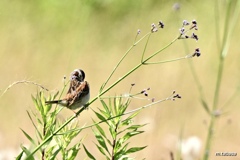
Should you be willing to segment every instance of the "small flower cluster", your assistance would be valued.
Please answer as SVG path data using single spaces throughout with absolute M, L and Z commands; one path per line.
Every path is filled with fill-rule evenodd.
M 191 25 L 189 29 L 187 30 L 183 27 L 188 26 L 191 24 L 186 20 L 183 20 L 183 23 L 182 28 L 179 29 L 180 33 L 180 35 L 179 39 L 186 39 L 191 38 L 196 40 L 197 42 L 199 38 L 198 37 L 195 33 L 191 33 L 193 34 L 190 36 L 189 36 L 186 34 L 188 31 L 193 29 L 198 30 L 197 23 L 197 21 L 196 20 L 192 20 Z
M 196 56 L 199 57 L 201 55 L 200 50 L 199 48 L 196 48 L 194 54 L 193 52 L 192 57 Z
M 148 95 L 147 91 L 151 89 L 149 88 L 145 89 L 143 89 L 140 93 L 146 96 L 148 96 Z
M 176 91 L 173 91 L 172 93 L 171 100 L 175 101 L 176 98 L 180 99 L 182 97 L 178 94 L 176 94 Z
M 138 35 L 142 32 L 141 31 L 139 28 L 137 31 L 137 35 Z
M 156 23 L 152 23 L 151 26 L 151 32 L 154 33 L 152 32 L 157 32 L 158 31 L 158 27 L 154 24 Z M 164 28 L 164 23 L 161 21 L 159 21 L 158 24 L 159 28 Z

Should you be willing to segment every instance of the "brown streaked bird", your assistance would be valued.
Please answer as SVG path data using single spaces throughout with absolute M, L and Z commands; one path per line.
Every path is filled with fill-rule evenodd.
M 49 104 L 58 104 L 62 106 L 66 107 L 72 110 L 78 109 L 79 108 L 83 106 L 89 101 L 90 97 L 90 90 L 89 85 L 87 81 L 84 81 L 85 77 L 85 74 L 83 70 L 79 69 L 76 69 L 71 73 L 70 78 L 70 84 L 69 89 L 65 97 L 66 98 L 60 99 L 62 100 L 47 101 L 44 103 Z

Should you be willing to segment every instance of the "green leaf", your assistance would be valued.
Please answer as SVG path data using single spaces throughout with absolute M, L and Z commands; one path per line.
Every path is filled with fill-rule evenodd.
M 121 104 L 122 98 L 114 98 L 114 110 L 116 115 L 122 114 L 120 112 L 119 114 L 119 109 Z
M 42 125 L 43 124 L 41 120 L 38 118 L 37 119 L 38 123 Z
M 40 132 L 34 122 L 29 112 L 27 110 L 27 113 L 34 127 L 37 132 L 38 136 L 42 139 L 42 136 Z
M 131 130 L 135 131 L 139 128 L 143 127 L 144 126 L 148 124 L 144 124 L 142 125 L 133 125 L 117 133 L 118 135 L 126 131 L 127 130 Z
M 29 156 L 31 153 L 27 148 L 22 145 L 20 145 L 20 146 L 23 151 L 27 156 L 26 160 L 34 160 L 33 156 L 31 156 L 33 155 Z
M 92 160 L 96 160 L 94 156 L 88 151 L 84 144 L 83 145 L 84 149 L 88 157 Z
M 148 124 L 144 124 L 142 125 L 133 125 L 127 128 L 129 130 L 137 130 L 137 129 L 142 127 Z
M 99 111 L 107 118 L 108 118 L 112 116 L 108 113 L 98 108 Z
M 97 124 L 95 124 L 96 127 L 101 135 L 105 138 L 106 138 L 106 135 L 103 129 Z M 95 123 L 96 123 L 94 120 L 92 121 Z
M 24 134 L 32 144 L 36 145 L 35 141 L 31 138 L 32 137 L 28 135 L 24 130 L 20 128 Z
M 132 137 L 142 133 L 145 131 L 130 131 L 132 132 L 127 132 L 121 139 L 120 137 L 121 141 L 121 144 L 125 143 L 126 141 Z
M 21 160 L 22 157 L 24 152 L 22 151 L 16 158 L 16 160 Z
M 122 156 L 127 154 L 125 154 L 126 150 L 126 149 L 129 143 L 128 143 L 126 144 L 125 144 L 122 148 L 118 150 L 116 154 L 113 156 L 117 159 L 120 159 L 121 157 Z
M 59 150 L 60 152 L 62 148 L 60 146 L 52 155 L 51 153 L 51 157 L 48 159 L 53 160 L 55 160 L 57 155 L 59 152 Z M 53 146 L 53 148 L 54 148 L 54 147 Z
M 210 110 L 208 106 L 208 105 L 204 99 L 201 99 L 201 102 L 206 112 L 210 115 L 211 113 L 210 114 Z
M 70 160 L 74 160 L 75 159 L 77 155 L 79 150 L 80 150 L 80 145 L 82 144 L 78 143 L 72 147 L 68 152 L 69 155 L 67 156 L 71 156 L 67 159 Z
M 56 98 L 59 93 L 59 91 L 57 91 L 54 95 L 52 99 L 53 100 Z
M 111 144 L 111 142 L 107 137 L 103 129 L 97 124 L 95 124 L 95 125 L 99 132 L 107 141 L 110 146 Z M 93 121 L 94 123 L 96 122 L 94 121 Z
M 115 126 L 113 123 L 113 122 L 110 121 L 108 122 L 109 126 L 109 131 L 113 139 L 116 139 L 116 136 L 117 134 L 115 130 L 116 127 Z
M 107 146 L 103 137 L 104 136 L 102 136 L 96 131 L 92 129 L 97 140 L 101 147 L 103 147 L 109 154 L 110 156 L 110 152 L 108 150 Z
M 102 121 L 106 121 L 106 120 L 102 115 L 97 112 L 93 110 L 97 117 Z
M 102 105 L 104 108 L 106 113 L 108 113 L 108 115 L 111 115 L 111 112 L 106 104 L 103 100 L 100 100 L 102 104 Z
M 128 125 L 133 121 L 131 120 L 141 112 L 139 111 L 137 112 L 136 112 L 129 116 L 129 117 L 122 121 L 121 125 L 124 126 Z
M 99 95 L 101 93 L 104 88 L 104 87 L 106 84 L 106 82 L 102 84 L 99 90 Z
M 100 152 L 103 154 L 101 155 L 106 155 L 106 154 L 103 148 L 98 145 L 95 143 L 95 144 Z
M 95 143 L 95 144 L 100 152 L 104 155 L 107 160 L 111 160 L 110 159 L 106 154 L 102 147 L 101 147 Z M 109 154 L 109 156 L 110 156 L 110 155 Z
M 40 111 L 38 107 L 37 99 L 32 95 L 31 94 L 32 100 L 33 102 L 38 111 Z
M 127 154 L 133 153 L 138 151 L 142 150 L 148 146 L 143 146 L 145 147 L 133 147 L 127 150 L 126 153 Z

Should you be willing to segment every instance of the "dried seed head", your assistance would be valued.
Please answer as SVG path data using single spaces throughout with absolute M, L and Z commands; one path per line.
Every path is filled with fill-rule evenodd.
M 186 26 L 190 24 L 187 20 L 183 20 L 183 26 Z
M 139 28 L 137 31 L 138 36 L 141 32 L 141 30 Z
M 159 21 L 159 28 L 164 28 L 164 23 L 161 21 Z
M 193 53 L 192 57 L 196 56 L 199 57 L 201 55 L 200 50 L 199 48 L 196 48 L 194 53 Z
M 143 93 L 145 94 L 143 95 L 148 96 L 148 93 L 146 92 Z
M 155 24 L 153 22 L 151 25 L 151 30 L 152 34 L 153 32 L 157 32 L 158 30 Z
M 152 98 L 151 101 L 154 102 L 155 100 L 155 98 Z
M 140 93 L 142 94 L 146 92 L 145 88 L 144 91 L 143 89 Z
M 196 20 L 192 20 L 192 24 L 197 25 L 197 21 Z
M 185 33 L 185 28 L 180 28 L 179 30 L 181 35 L 185 34 L 184 31 Z
M 194 33 L 193 32 L 191 38 L 195 39 L 197 42 L 199 38 L 198 37 L 198 36 Z

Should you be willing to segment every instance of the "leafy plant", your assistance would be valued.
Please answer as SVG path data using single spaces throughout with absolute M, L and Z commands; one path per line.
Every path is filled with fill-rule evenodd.
M 36 130 L 38 138 L 35 140 L 24 131 L 23 132 L 30 141 L 34 149 L 32 150 L 22 146 L 22 151 L 16 159 L 21 159 L 24 152 L 27 156 L 27 159 L 34 159 L 34 155 L 36 152 L 40 153 L 42 159 L 54 159 L 60 152 L 62 155 L 62 159 L 74 159 L 79 151 L 82 140 L 71 147 L 69 147 L 70 142 L 84 129 L 95 126 L 92 130 L 98 142 L 96 146 L 100 152 L 108 159 L 130 159 L 129 154 L 143 150 L 147 146 L 139 147 L 129 147 L 129 139 L 144 132 L 140 128 L 147 124 L 132 124 L 133 119 L 139 112 L 141 110 L 155 104 L 168 100 L 174 100 L 182 97 L 175 93 L 175 91 L 168 97 L 164 99 L 156 101 L 152 98 L 152 102 L 145 106 L 140 107 L 131 111 L 126 111 L 130 103 L 130 98 L 134 98 L 135 95 L 131 95 L 129 94 L 126 101 L 124 103 L 122 96 L 114 96 L 112 102 L 109 98 L 109 104 L 107 105 L 102 96 L 109 91 L 135 71 L 141 67 L 146 65 L 159 64 L 197 57 L 201 55 L 199 48 L 196 48 L 193 52 L 181 57 L 168 60 L 158 61 L 153 61 L 154 58 L 177 41 L 178 40 L 187 39 L 191 38 L 197 41 L 199 37 L 193 32 L 198 29 L 196 20 L 193 20 L 190 24 L 188 21 L 184 20 L 177 36 L 169 43 L 162 48 L 154 52 L 147 56 L 148 44 L 152 34 L 156 33 L 160 29 L 164 29 L 164 24 L 162 21 L 158 21 L 158 25 L 152 24 L 149 32 L 143 36 L 138 40 L 141 31 L 138 30 L 134 41 L 131 47 L 124 54 L 106 80 L 100 88 L 97 96 L 87 103 L 85 107 L 80 108 L 75 114 L 63 123 L 58 122 L 56 118 L 61 109 L 56 108 L 51 112 L 51 105 L 46 105 L 45 103 L 46 99 L 41 91 L 33 100 L 40 115 L 38 119 L 35 113 L 34 115 L 37 119 L 37 126 L 30 115 L 28 114 Z M 145 39 L 147 39 L 138 64 L 110 85 L 108 86 L 109 81 L 117 70 L 120 65 L 134 47 L 135 47 Z M 77 125 L 72 125 L 74 119 L 90 105 L 99 99 L 101 102 L 103 107 L 104 108 L 94 112 L 100 121 L 98 122 L 93 120 L 94 124 L 78 128 Z M 98 124 L 103 123 L 108 124 L 111 139 L 106 136 L 106 131 Z M 85 146 L 83 146 L 85 151 L 90 159 L 95 159 L 93 155 L 89 152 Z M 148 96 L 147 88 L 136 95 L 141 94 Z M 57 94 L 49 98 L 51 100 L 56 98 Z M 126 118 L 122 117 L 130 113 L 131 115 Z M 193 31 L 191 35 L 189 35 L 189 31 Z M 38 129 L 40 125 L 41 130 Z M 64 91 L 66 83 L 63 90 Z
M 56 159 L 58 153 L 61 153 L 62 157 L 61 159 L 66 160 L 75 159 L 80 148 L 82 141 L 81 140 L 70 148 L 69 145 L 72 141 L 79 133 L 81 131 L 76 131 L 66 132 L 72 129 L 78 128 L 78 124 L 73 122 L 65 126 L 62 130 L 63 133 L 58 134 L 53 137 L 54 132 L 58 126 L 63 125 L 57 119 L 57 115 L 61 108 L 55 107 L 53 111 L 51 111 L 52 105 L 46 105 L 45 103 L 46 99 L 42 91 L 37 93 L 36 97 L 32 96 L 32 99 L 39 114 L 39 115 L 33 112 L 29 113 L 28 111 L 27 113 L 35 129 L 36 135 L 35 139 L 28 134 L 22 129 L 22 131 L 28 140 L 30 141 L 31 145 L 29 149 L 27 147 L 21 146 L 23 151 L 15 158 L 20 160 L 23 156 L 24 152 L 28 158 L 26 159 L 34 159 L 33 155 L 30 155 L 32 147 L 36 147 L 43 141 L 48 141 L 45 145 L 38 149 L 41 159 L 52 160 Z M 49 97 L 48 100 L 52 100 L 56 98 L 58 94 L 58 92 L 54 95 Z M 50 141 L 48 137 L 51 137 Z M 36 119 L 36 123 L 35 120 L 33 120 Z
M 105 124 L 107 124 L 110 136 L 107 136 L 107 134 L 101 126 L 97 124 L 95 125 L 96 129 L 92 129 L 93 132 L 99 144 L 95 144 L 100 152 L 104 155 L 106 159 L 111 160 L 123 159 L 127 160 L 128 159 L 133 159 L 128 157 L 129 154 L 140 151 L 146 147 L 147 146 L 139 147 L 133 147 L 129 148 L 128 146 L 130 142 L 128 142 L 130 138 L 131 138 L 144 132 L 145 131 L 138 130 L 142 127 L 146 125 L 147 124 L 142 124 L 140 125 L 136 124 L 132 124 L 133 122 L 133 118 L 138 115 L 139 112 L 136 112 L 125 118 L 123 118 L 123 116 L 130 103 L 130 99 L 128 98 L 124 103 L 122 97 L 117 97 L 113 98 L 113 102 L 110 98 L 109 101 L 108 106 L 104 100 L 101 100 L 102 105 L 104 109 L 97 109 L 100 111 L 94 111 L 94 112 L 100 121 L 104 121 Z M 84 148 L 87 154 L 90 159 L 97 159 L 87 150 L 85 146 Z M 117 117 L 115 118 L 110 120 L 106 120 L 112 117 Z M 94 120 L 92 121 L 96 123 Z

